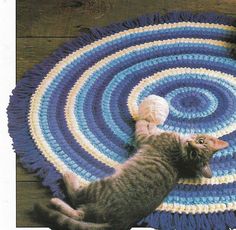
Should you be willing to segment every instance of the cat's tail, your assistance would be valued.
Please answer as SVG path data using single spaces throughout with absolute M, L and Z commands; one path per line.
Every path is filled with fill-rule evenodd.
M 46 222 L 52 227 L 57 229 L 66 230 L 106 230 L 111 229 L 111 226 L 107 223 L 93 223 L 81 221 L 78 221 L 72 218 L 65 215 L 58 211 L 43 205 L 39 204 L 35 204 L 34 206 L 34 210 L 37 214 L 41 221 Z

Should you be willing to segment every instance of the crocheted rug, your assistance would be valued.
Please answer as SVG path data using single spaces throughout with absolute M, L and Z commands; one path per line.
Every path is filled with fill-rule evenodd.
M 115 167 L 127 160 L 132 150 L 132 140 L 134 129 L 134 120 L 137 115 L 137 107 L 141 100 L 150 94 L 156 94 L 166 98 L 170 106 L 170 114 L 162 129 L 186 133 L 209 133 L 229 142 L 230 146 L 214 155 L 211 164 L 214 176 L 210 179 L 204 178 L 181 180 L 160 206 L 150 215 L 139 222 L 155 228 L 166 229 L 223 229 L 236 227 L 236 135 L 236 23 L 236 19 L 214 14 L 194 14 L 183 12 L 179 13 L 175 12 L 162 16 L 155 14 L 101 28 L 92 29 L 89 34 L 84 34 L 61 47 L 48 58 L 28 72 L 13 91 L 8 109 L 9 123 L 9 130 L 14 142 L 14 148 L 25 167 L 42 178 L 43 185 L 49 186 L 54 196 L 64 198 L 64 194 L 60 186 L 61 174 L 68 169 L 77 174 L 82 185 L 112 174 Z

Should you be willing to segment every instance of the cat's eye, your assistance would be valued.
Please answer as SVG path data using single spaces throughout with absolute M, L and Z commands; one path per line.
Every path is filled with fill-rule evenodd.
M 192 159 L 196 158 L 197 154 L 198 153 L 194 150 L 191 150 L 190 152 L 190 156 Z
M 197 143 L 202 144 L 204 143 L 204 138 L 199 138 L 197 141 Z

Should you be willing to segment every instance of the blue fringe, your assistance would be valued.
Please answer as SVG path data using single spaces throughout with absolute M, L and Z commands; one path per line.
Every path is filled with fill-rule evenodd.
M 196 214 L 174 213 L 166 212 L 160 212 L 158 211 L 151 214 L 137 223 L 137 226 L 139 226 L 146 223 L 148 227 L 163 230 L 218 230 L 235 229 L 236 227 L 236 213 L 232 211 L 204 214 L 206 213 Z
M 92 28 L 88 34 L 83 34 L 79 37 L 65 44 L 57 50 L 48 58 L 41 63 L 35 66 L 32 70 L 28 71 L 18 83 L 16 87 L 12 92 L 9 105 L 7 109 L 9 124 L 8 122 L 9 133 L 13 140 L 13 147 L 18 155 L 23 166 L 31 172 L 35 172 L 37 176 L 43 179 L 42 184 L 50 188 L 54 196 L 64 199 L 65 197 L 60 186 L 61 176 L 54 166 L 48 162 L 40 152 L 31 137 L 27 120 L 30 99 L 35 90 L 46 74 L 53 68 L 56 63 L 74 51 L 92 42 L 115 33 L 129 29 L 139 27 L 150 25 L 168 23 L 188 21 L 195 22 L 215 23 L 236 26 L 236 19 L 234 18 L 214 13 L 201 13 L 195 14 L 188 12 L 172 12 L 162 16 L 157 13 L 138 17 L 137 19 L 130 20 L 114 24 L 101 28 Z M 236 227 L 236 218 L 235 213 L 231 212 L 210 214 L 199 214 L 195 215 L 177 214 L 173 214 L 165 212 L 155 212 L 150 215 L 139 222 L 139 224 L 147 222 L 150 227 L 165 229 L 182 229 L 223 229 L 227 226 L 232 228 Z
M 236 26 L 236 19 L 232 17 L 227 16 L 215 13 L 198 13 L 194 14 L 190 12 L 184 11 L 180 12 L 178 11 L 174 11 L 162 16 L 158 13 L 141 16 L 136 19 L 122 22 L 123 23 L 112 24 L 108 26 L 101 28 L 94 28 L 90 30 L 92 34 L 93 35 L 94 35 L 99 39 L 105 36 L 113 34 L 124 30 L 129 29 L 151 25 L 168 23 L 181 22 L 187 21 L 190 22 L 214 23 Z

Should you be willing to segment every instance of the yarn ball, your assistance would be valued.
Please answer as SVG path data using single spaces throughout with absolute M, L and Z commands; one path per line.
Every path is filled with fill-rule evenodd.
M 169 107 L 168 103 L 165 99 L 165 98 L 155 95 L 150 95 L 144 99 L 140 104 L 138 110 L 138 120 L 145 120 L 149 122 L 151 122 L 157 125 L 161 125 L 164 123 L 168 116 L 169 112 Z

